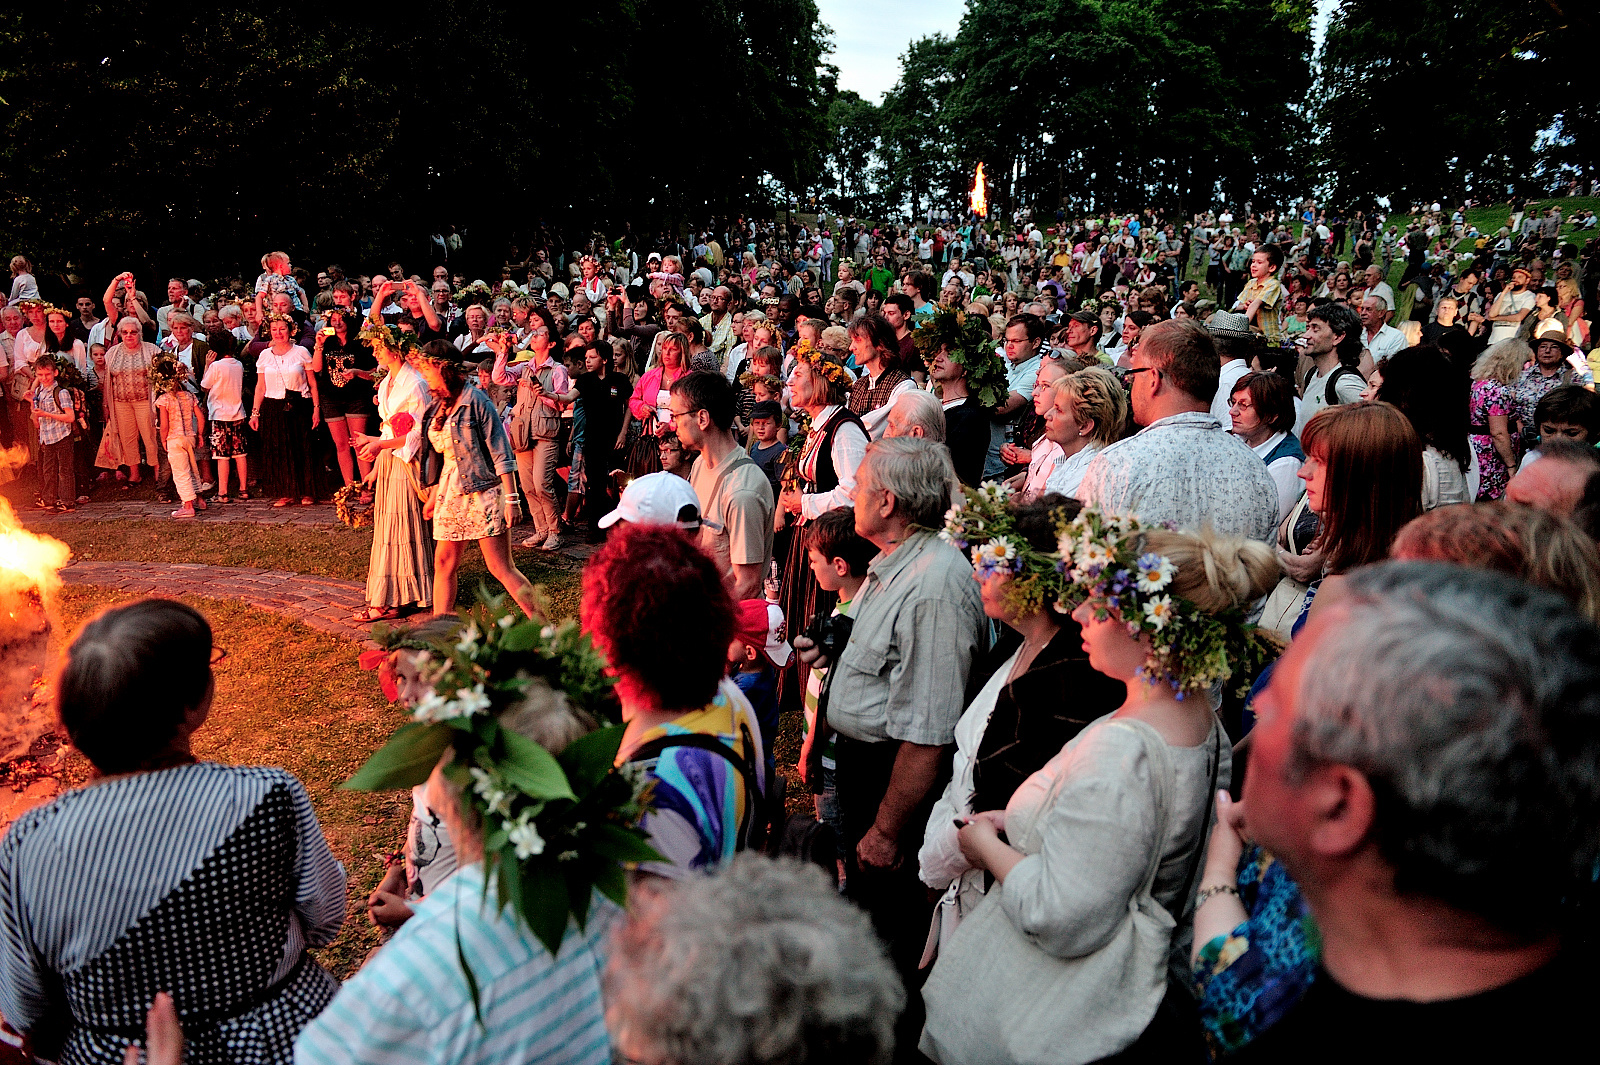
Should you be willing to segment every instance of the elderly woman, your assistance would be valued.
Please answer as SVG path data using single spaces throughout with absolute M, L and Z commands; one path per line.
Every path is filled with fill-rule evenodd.
M 320 423 L 319 398 L 311 354 L 294 341 L 294 321 L 285 315 L 273 314 L 267 320 L 268 345 L 256 357 L 257 386 L 254 393 L 250 428 L 260 434 L 260 459 L 257 468 L 263 492 L 274 498 L 273 507 L 285 507 L 297 496 L 302 506 L 313 504 L 321 488 L 320 464 L 313 456 L 312 433 Z
M 121 1062 L 126 1045 L 141 1041 L 150 998 L 159 990 L 171 993 L 188 1038 L 187 1059 L 195 1065 L 248 1060 L 289 1065 L 295 1035 L 332 1000 L 338 982 L 305 953 L 331 941 L 344 921 L 345 873 L 331 853 L 302 783 L 280 768 L 202 763 L 193 754 L 190 737 L 206 723 L 216 688 L 212 629 L 198 612 L 172 600 L 148 599 L 108 610 L 86 625 L 68 649 L 56 690 L 59 719 L 72 742 L 96 770 L 90 783 L 20 817 L 0 844 L 0 1009 L 9 1025 L 32 1037 L 38 1053 L 63 1065 Z
M 1128 394 L 1111 372 L 1102 367 L 1092 366 L 1067 375 L 1054 385 L 1052 403 L 1045 413 L 1045 438 L 1061 452 L 1061 459 L 1044 479 L 1044 492 L 1075 497 L 1090 462 L 1099 452 L 1122 437 L 1129 420 Z
M 152 388 L 148 375 L 151 362 L 161 352 L 157 345 L 144 341 L 142 327 L 136 318 L 124 317 L 117 324 L 118 342 L 106 351 L 106 384 L 107 438 L 115 434 L 113 454 L 103 448 L 96 465 L 113 467 L 126 466 L 129 485 L 142 482 L 140 445 L 142 441 L 144 462 L 153 472 L 159 468 L 159 451 L 157 447 Z M 118 480 L 124 478 L 119 469 Z
M 680 880 L 721 865 L 743 848 L 757 798 L 748 791 L 752 781 L 759 794 L 766 791 L 767 746 L 754 710 L 736 683 L 726 676 L 726 654 L 735 634 L 734 607 L 716 563 L 678 527 L 619 523 L 583 572 L 581 624 L 609 663 L 626 728 L 615 759 L 639 765 L 654 777 L 654 806 L 641 823 L 662 861 L 645 862 L 638 869 L 645 875 Z M 710 737 L 728 749 L 730 757 L 673 739 L 688 734 Z
M 894 1046 L 893 1022 L 905 1003 L 905 991 L 864 915 L 813 869 L 743 855 L 710 877 L 668 887 L 637 902 L 615 937 L 605 977 L 608 1023 L 621 1061 L 666 1065 L 766 1061 L 813 1065 L 831 1062 L 888 1065 Z

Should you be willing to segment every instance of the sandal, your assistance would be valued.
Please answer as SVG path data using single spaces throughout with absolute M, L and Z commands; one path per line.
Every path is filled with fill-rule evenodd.
M 285 507 L 290 504 L 290 499 L 285 497 L 274 500 L 271 505 L 275 508 Z
M 368 607 L 351 615 L 350 620 L 359 624 L 371 624 L 376 622 L 397 620 L 401 615 L 398 608 L 378 608 Z
M 213 498 L 213 502 L 219 504 L 229 504 L 231 501 L 230 497 L 225 495 L 218 495 Z
M 246 492 L 242 491 L 238 493 L 237 498 L 241 502 L 250 500 L 250 495 Z
M 314 505 L 314 499 L 308 496 L 300 498 L 300 506 L 307 506 Z

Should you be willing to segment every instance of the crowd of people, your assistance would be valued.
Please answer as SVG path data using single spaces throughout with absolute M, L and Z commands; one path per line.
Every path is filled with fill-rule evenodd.
M 154 599 L 106 611 L 73 641 L 56 692 L 63 726 L 97 780 L 21 817 L 0 844 L 0 1016 L 47 1061 L 115 1062 L 130 1042 L 204 1061 L 323 1062 L 1159 1062 L 1548 1057 L 1580 1040 L 1600 852 L 1600 427 L 1588 359 L 1597 244 L 1575 245 L 1569 219 L 1512 201 L 1498 231 L 1478 232 L 1459 206 L 1422 205 L 1407 218 L 1298 205 L 1295 210 L 990 223 L 719 225 L 681 239 L 602 239 L 514 254 L 498 280 L 298 271 L 273 252 L 253 290 L 174 280 L 154 311 L 127 274 L 70 313 L 41 301 L 23 259 L 5 316 L 13 436 L 37 452 L 41 507 L 74 507 L 84 459 L 114 478 L 170 480 L 184 519 L 253 490 L 287 506 L 329 497 L 373 522 L 367 610 L 386 694 L 414 720 L 360 774 L 364 786 L 412 788 L 413 818 L 368 914 L 387 940 L 342 986 L 305 953 L 337 933 L 347 886 L 300 784 L 281 770 L 197 763 L 189 746 L 213 696 L 211 628 L 188 606 Z M 512 548 L 593 539 L 576 624 L 546 623 Z M 463 543 L 474 540 L 511 601 L 458 614 L 455 576 Z

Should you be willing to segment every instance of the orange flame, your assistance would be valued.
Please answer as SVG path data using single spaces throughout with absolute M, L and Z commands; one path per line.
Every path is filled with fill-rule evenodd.
M 987 202 L 985 186 L 986 182 L 984 166 L 982 162 L 977 164 L 972 188 L 969 194 L 970 210 L 980 218 L 987 218 Z
M 19 587 L 36 589 L 47 603 L 61 587 L 58 571 L 70 560 L 70 550 L 67 545 L 53 538 L 34 534 L 24 529 L 8 502 L 0 497 L 0 591 L 14 590 Z M 0 484 L 9 483 L 28 462 L 27 446 L 19 444 L 12 448 L 0 451 Z

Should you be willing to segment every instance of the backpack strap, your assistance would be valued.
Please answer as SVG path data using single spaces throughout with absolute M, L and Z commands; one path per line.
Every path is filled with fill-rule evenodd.
M 747 801 L 740 823 L 737 839 L 737 851 L 746 850 L 754 842 L 757 850 L 764 843 L 766 833 L 762 831 L 760 839 L 751 841 L 752 830 L 765 826 L 764 796 L 760 788 L 753 763 L 748 756 L 742 757 L 715 737 L 700 733 L 686 733 L 664 736 L 643 744 L 630 754 L 628 762 L 641 762 L 656 758 L 665 750 L 672 747 L 690 747 L 709 752 L 724 759 L 741 774 L 746 789 Z M 746 725 L 741 723 L 740 727 L 743 741 L 747 752 L 754 748 L 753 739 Z M 761 817 L 756 815 L 761 808 Z
M 1341 376 L 1353 374 L 1359 375 L 1359 371 L 1341 364 L 1334 371 L 1325 383 L 1324 397 L 1326 406 L 1338 405 L 1339 401 L 1337 397 L 1336 385 Z

